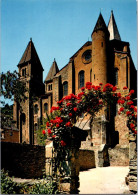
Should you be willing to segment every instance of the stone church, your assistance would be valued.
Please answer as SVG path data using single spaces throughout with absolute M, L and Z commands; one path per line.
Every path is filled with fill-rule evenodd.
M 27 87 L 29 88 L 29 93 L 27 93 L 28 99 L 22 103 L 22 111 L 20 111 L 19 106 L 15 101 L 13 111 L 14 113 L 13 120 L 16 121 L 16 126 L 20 132 L 20 143 L 27 142 L 25 143 L 35 144 L 34 136 L 41 123 L 43 118 L 46 118 L 46 113 L 50 114 L 50 110 L 52 106 L 56 105 L 56 102 L 61 99 L 65 96 L 72 93 L 76 94 L 80 92 L 81 87 L 83 87 L 87 81 L 91 81 L 94 85 L 98 85 L 102 82 L 103 84 L 110 83 L 117 86 L 120 91 L 124 86 L 128 86 L 128 90 L 132 89 L 136 90 L 136 70 L 132 59 L 130 50 L 129 46 L 129 42 L 122 41 L 115 20 L 114 15 L 112 10 L 108 25 L 106 25 L 104 20 L 102 14 L 100 13 L 97 21 L 91 35 L 92 41 L 87 41 L 82 47 L 78 49 L 74 55 L 70 57 L 69 62 L 63 68 L 59 70 L 55 58 L 46 77 L 43 83 L 43 72 L 44 70 L 32 40 L 30 40 L 19 62 L 18 66 L 19 72 L 21 76 L 21 80 L 25 82 Z M 96 126 L 97 127 L 93 126 L 93 131 L 99 131 L 100 127 Z M 95 138 L 93 132 L 93 143 L 96 136 L 100 136 L 101 135 L 95 132 Z M 32 97 L 37 97 L 36 101 L 32 103 Z M 115 121 L 117 126 L 117 130 L 119 131 L 119 128 L 118 122 Z M 102 124 L 104 127 L 104 121 L 98 124 Z M 120 120 L 119 124 L 123 122 L 119 118 L 118 121 Z M 85 129 L 86 130 L 90 129 L 87 126 Z M 112 130 L 112 135 L 115 135 L 115 130 L 113 134 Z M 106 141 L 102 141 L 105 143 L 107 142 L 107 138 Z M 122 125 L 120 127 L 122 130 Z

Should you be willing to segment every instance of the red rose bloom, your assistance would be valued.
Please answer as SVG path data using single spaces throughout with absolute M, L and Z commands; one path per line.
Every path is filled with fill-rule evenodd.
M 42 130 L 42 134 L 45 135 L 46 134 L 45 130 Z
M 48 134 L 52 134 L 51 129 L 48 129 Z
M 124 111 L 124 108 L 122 106 L 120 109 L 120 112 Z
M 128 96 L 127 95 L 126 100 L 130 100 L 130 96 Z
M 56 135 L 53 135 L 52 138 L 56 138 Z
M 134 92 L 134 90 L 130 90 L 130 94 L 133 94 Z
M 56 127 L 59 128 L 61 126 L 58 124 L 56 124 Z
M 66 144 L 62 139 L 61 142 L 61 146 L 66 146 Z
M 126 86 L 122 88 L 125 90 L 128 89 Z
M 127 105 L 129 105 L 133 104 L 133 101 L 129 101 L 128 103 L 127 101 Z
M 47 122 L 46 125 L 48 128 L 50 126 L 49 122 Z
M 69 113 L 69 116 L 72 117 L 72 113 Z
M 117 97 L 121 98 L 119 97 L 121 97 L 121 93 L 117 93 Z
M 131 123 L 130 126 L 131 129 L 135 127 L 133 123 Z
M 128 110 L 126 113 L 127 116 L 131 114 L 130 110 L 129 112 Z
M 117 88 L 115 85 L 112 89 L 113 93 L 114 92 L 118 89 Z
M 102 86 L 103 84 L 104 83 L 100 83 L 98 84 Z
M 81 90 L 84 91 L 85 89 L 85 87 L 82 87 Z
M 76 112 L 78 109 L 79 108 L 75 107 L 72 109 Z
M 71 125 L 72 127 L 71 122 L 67 122 L 66 125 L 66 127 L 71 127 Z
M 67 103 L 66 105 L 67 107 L 72 105 L 72 103 Z

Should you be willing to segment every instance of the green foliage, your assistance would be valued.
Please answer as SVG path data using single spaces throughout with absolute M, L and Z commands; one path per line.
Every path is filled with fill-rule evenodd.
M 2 128 L 4 126 L 11 126 L 13 119 L 13 105 L 10 105 L 6 104 L 5 106 L 1 108 L 1 117 L 2 121 L 1 119 L 1 124 Z
M 26 98 L 27 100 L 26 92 L 29 90 L 26 88 L 26 84 L 22 81 L 20 80 L 20 76 L 15 70 L 12 74 L 9 70 L 8 72 L 4 73 L 1 74 L 1 95 L 3 95 L 4 99 L 9 99 L 13 100 L 13 96 L 15 100 L 19 103 L 25 100 Z
M 52 182 L 49 180 L 44 179 L 43 181 L 39 181 L 39 182 L 34 184 L 28 188 L 27 193 L 30 194 L 57 194 L 58 191 L 56 189 L 56 185 Z
M 13 180 L 9 178 L 7 173 L 4 173 L 3 169 L 1 172 L 1 193 L 4 194 L 21 194 L 22 192 L 22 188 L 24 187 L 20 184 L 18 184 L 12 181 Z
M 57 194 L 58 192 L 56 186 L 56 184 L 47 178 L 44 177 L 43 180 L 38 179 L 37 183 L 32 184 L 18 184 L 12 180 L 12 179 L 8 177 L 8 173 L 5 173 L 2 169 L 1 171 L 1 194 L 25 194 L 23 193 L 30 194 Z

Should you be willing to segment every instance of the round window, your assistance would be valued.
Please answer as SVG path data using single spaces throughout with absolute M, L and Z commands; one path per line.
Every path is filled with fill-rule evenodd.
M 91 50 L 87 50 L 83 53 L 82 58 L 83 63 L 90 63 L 92 58 L 92 54 L 91 56 L 92 51 Z

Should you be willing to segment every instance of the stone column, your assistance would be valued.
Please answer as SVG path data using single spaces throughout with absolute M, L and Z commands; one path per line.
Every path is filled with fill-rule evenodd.
M 130 134 L 129 141 L 129 174 L 128 178 L 129 184 L 129 188 L 130 192 L 135 193 L 137 192 L 137 140 L 136 135 Z

